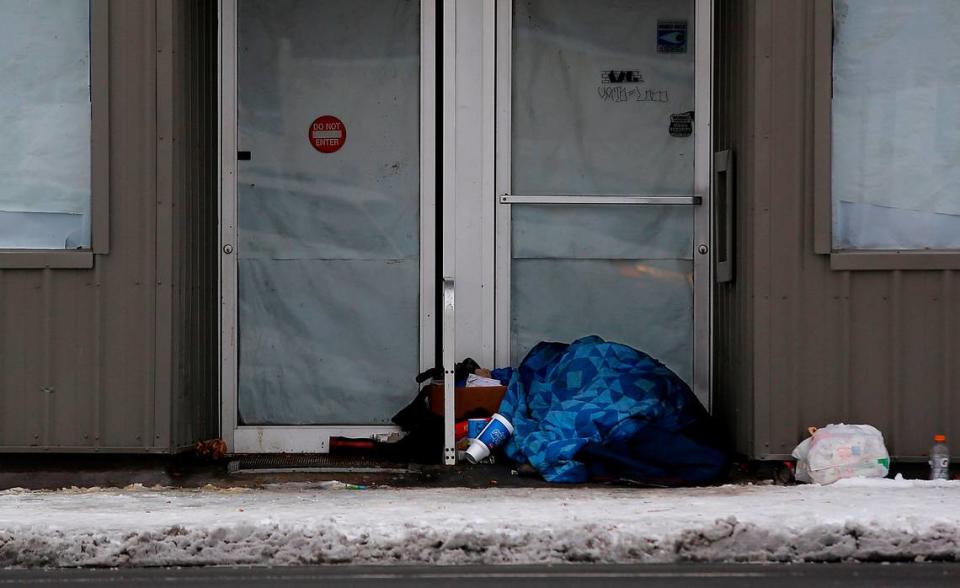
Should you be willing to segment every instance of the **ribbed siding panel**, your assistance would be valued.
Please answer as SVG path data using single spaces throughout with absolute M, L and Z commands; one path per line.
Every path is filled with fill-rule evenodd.
M 209 246 L 216 233 L 216 12 L 212 0 L 113 0 L 110 4 L 110 253 L 95 256 L 93 269 L 40 269 L 0 270 L 0 451 L 100 451 L 167 452 L 189 444 L 196 438 L 216 434 L 216 286 L 215 245 Z M 183 39 L 183 48 L 174 47 L 173 39 Z M 157 67 L 164 58 L 166 71 Z
M 753 32 L 719 42 L 736 54 L 740 37 L 756 52 L 740 72 L 732 72 L 732 82 L 744 92 L 743 103 L 755 102 L 752 108 L 734 110 L 728 125 L 741 165 L 740 220 L 747 222 L 746 240 L 739 240 L 737 285 L 718 287 L 718 357 L 724 356 L 723 348 L 746 350 L 737 337 L 740 332 L 753 342 L 752 369 L 718 366 L 718 392 L 752 405 L 752 439 L 745 443 L 743 435 L 751 426 L 738 421 L 737 448 L 755 458 L 777 458 L 789 453 L 808 428 L 834 422 L 871 423 L 882 430 L 892 455 L 901 458 L 924 458 L 934 434 L 960 435 L 960 360 L 956 339 L 960 326 L 957 310 L 960 298 L 953 271 L 833 271 L 828 256 L 814 254 L 814 94 L 814 49 L 813 2 L 753 1 L 733 4 L 754 11 Z M 746 371 L 752 379 L 753 403 L 748 390 L 728 386 Z M 731 300 L 744 288 L 752 288 L 752 301 L 746 309 Z M 750 128 L 757 148 L 750 148 Z M 739 112 L 747 114 L 741 122 L 735 119 Z
M 155 376 L 153 367 L 155 298 L 156 214 L 154 124 L 156 117 L 154 18 L 154 2 L 149 0 L 112 2 L 110 31 L 111 57 L 110 77 L 111 127 L 110 213 L 111 253 L 96 258 L 93 270 L 0 270 L 0 450 L 88 449 L 146 450 L 155 448 L 151 438 L 154 417 Z
M 752 452 L 753 432 L 752 310 L 750 290 L 753 277 L 752 256 L 752 227 L 747 223 L 749 203 L 743 199 L 743 194 L 752 190 L 753 181 L 745 164 L 751 160 L 753 152 L 752 119 L 753 94 L 750 90 L 753 77 L 753 45 L 751 41 L 754 21 L 753 5 L 739 0 L 718 0 L 715 7 L 716 61 L 715 68 L 715 150 L 733 149 L 736 164 L 735 189 L 737 196 L 735 224 L 735 282 L 716 285 L 714 300 L 714 395 L 715 413 L 724 425 L 738 450 L 745 453 Z
M 178 89 L 175 95 L 176 131 L 175 155 L 176 205 L 177 210 L 174 248 L 177 271 L 177 286 L 175 290 L 175 336 L 176 386 L 173 431 L 175 445 L 186 446 L 197 440 L 218 436 L 218 365 L 219 349 L 217 293 L 218 258 L 217 249 L 218 181 L 217 132 L 217 22 L 216 3 L 212 0 L 178 0 L 174 7 L 175 59 Z

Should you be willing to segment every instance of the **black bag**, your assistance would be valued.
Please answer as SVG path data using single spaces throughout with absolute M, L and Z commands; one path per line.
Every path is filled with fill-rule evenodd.
M 408 434 L 396 443 L 380 443 L 379 448 L 383 456 L 392 460 L 428 464 L 441 463 L 444 443 L 443 418 L 433 413 L 427 405 L 429 387 L 425 386 L 419 392 L 413 401 L 394 416 L 391 420 Z

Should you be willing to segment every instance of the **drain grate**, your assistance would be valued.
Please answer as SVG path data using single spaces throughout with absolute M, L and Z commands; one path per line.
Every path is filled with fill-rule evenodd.
M 419 470 L 412 465 L 358 456 L 340 456 L 325 454 L 281 454 L 279 455 L 254 455 L 241 457 L 228 463 L 228 471 L 232 474 L 309 473 L 352 473 L 397 474 L 417 473 Z

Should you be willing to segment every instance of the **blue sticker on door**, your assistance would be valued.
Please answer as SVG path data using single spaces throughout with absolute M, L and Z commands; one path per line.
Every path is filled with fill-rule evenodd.
M 688 24 L 686 20 L 658 20 L 657 27 L 657 49 L 658 53 L 687 53 L 687 38 Z

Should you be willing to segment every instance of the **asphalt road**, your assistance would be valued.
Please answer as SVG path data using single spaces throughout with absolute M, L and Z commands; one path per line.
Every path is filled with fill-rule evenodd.
M 615 587 L 637 586 L 648 587 L 711 587 L 774 586 L 778 588 L 881 587 L 943 587 L 960 585 L 960 564 L 923 564 L 716 565 L 656 565 L 622 566 L 577 565 L 555 566 L 435 567 L 406 566 L 374 567 L 333 566 L 321 567 L 259 568 L 216 567 L 163 569 L 0 570 L 0 585 L 53 586 L 151 586 L 258 587 L 285 586 L 364 587 L 368 586 L 486 588 L 493 586 L 521 586 L 525 588 L 594 586 Z

